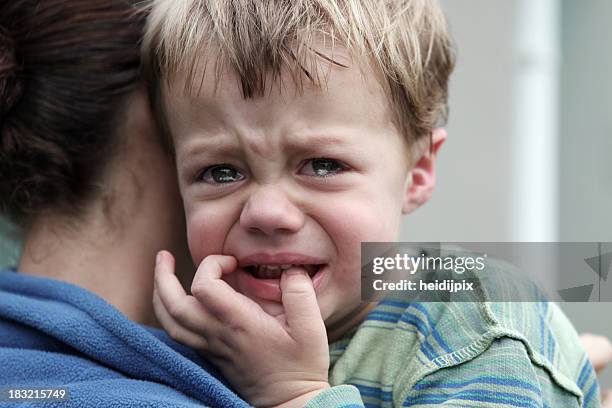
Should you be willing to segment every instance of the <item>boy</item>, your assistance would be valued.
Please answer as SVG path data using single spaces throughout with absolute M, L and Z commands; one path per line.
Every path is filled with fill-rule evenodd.
M 444 19 L 437 3 L 430 0 L 330 0 L 274 1 L 238 0 L 181 1 L 161 0 L 154 4 L 143 48 L 157 114 L 175 152 L 180 187 L 186 213 L 189 245 L 194 261 L 200 265 L 188 296 L 173 275 L 173 259 L 166 251 L 158 254 L 154 302 L 160 323 L 175 338 L 198 350 L 213 362 L 241 395 L 255 406 L 426 406 L 444 403 L 450 406 L 597 406 L 598 386 L 585 354 L 572 346 L 578 343 L 574 330 L 555 306 L 541 303 L 496 304 L 492 303 L 424 304 L 385 299 L 377 304 L 360 300 L 360 241 L 395 241 L 402 216 L 428 201 L 435 184 L 434 159 L 447 134 L 436 125 L 444 112 L 448 79 L 453 67 L 453 57 Z

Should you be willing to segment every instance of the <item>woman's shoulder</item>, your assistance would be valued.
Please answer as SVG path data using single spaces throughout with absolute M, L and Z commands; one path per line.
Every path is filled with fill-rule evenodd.
M 124 402 L 120 406 L 128 406 L 139 401 L 148 401 L 152 407 L 161 400 L 176 406 L 195 406 L 196 402 L 222 406 L 247 406 L 237 396 L 208 371 L 163 340 L 163 334 L 136 324 L 98 296 L 80 287 L 56 280 L 25 275 L 12 271 L 1 271 L 0 276 L 0 330 L 11 333 L 12 343 L 0 344 L 1 361 L 12 361 L 11 365 L 0 371 L 0 384 L 64 384 L 93 400 L 105 401 L 107 395 Z M 22 347 L 15 347 L 20 341 Z

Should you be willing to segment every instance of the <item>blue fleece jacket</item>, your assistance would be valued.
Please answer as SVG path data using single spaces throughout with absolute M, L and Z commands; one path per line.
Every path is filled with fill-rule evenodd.
M 69 393 L 68 400 L 57 402 L 37 400 L 27 404 L 33 407 L 56 406 L 64 408 L 81 407 L 248 407 L 247 403 L 242 400 L 214 375 L 214 370 L 192 350 L 173 341 L 162 331 L 138 325 L 96 295 L 79 287 L 56 280 L 30 276 L 9 270 L 0 272 L 0 392 L 10 389 L 25 389 L 35 387 L 65 387 Z M 14 402 L 0 401 L 0 406 L 15 407 Z

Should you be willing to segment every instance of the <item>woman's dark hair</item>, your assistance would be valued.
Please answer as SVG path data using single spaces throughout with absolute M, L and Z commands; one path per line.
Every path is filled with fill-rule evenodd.
M 0 4 L 0 209 L 19 225 L 26 226 L 40 214 L 51 210 L 74 215 L 96 191 L 96 185 L 117 143 L 117 122 L 128 93 L 139 85 L 140 75 L 139 47 L 144 23 L 143 13 L 135 8 L 131 0 L 2 0 Z

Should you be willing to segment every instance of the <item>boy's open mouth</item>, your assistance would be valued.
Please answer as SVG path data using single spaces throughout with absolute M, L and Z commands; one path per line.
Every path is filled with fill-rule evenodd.
M 261 265 L 248 265 L 244 266 L 245 271 L 249 273 L 254 277 L 258 279 L 280 279 L 283 272 L 291 268 L 295 267 L 304 269 L 312 279 L 324 264 L 273 264 L 265 265 Z

